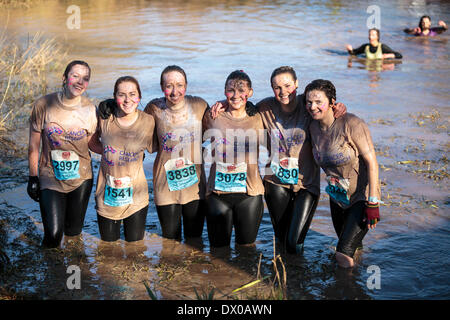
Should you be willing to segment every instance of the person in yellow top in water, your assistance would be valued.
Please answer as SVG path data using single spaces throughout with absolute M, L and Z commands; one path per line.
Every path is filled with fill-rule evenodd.
M 313 120 L 309 128 L 315 161 L 324 170 L 328 184 L 325 190 L 330 197 L 330 207 L 333 224 L 339 238 L 336 250 L 336 258 L 339 265 L 343 267 L 354 267 L 353 255 L 369 229 L 373 229 L 379 220 L 380 186 L 378 172 L 378 165 L 372 140 L 368 127 L 363 120 L 350 113 L 338 118 L 334 116 L 332 106 L 336 100 L 336 91 L 334 86 L 330 81 L 318 79 L 312 82 L 306 86 L 304 96 L 307 109 Z
M 148 188 L 143 166 L 144 151 L 152 152 L 152 146 L 155 123 L 153 117 L 137 109 L 142 96 L 138 81 L 130 76 L 119 77 L 114 86 L 114 97 L 116 105 L 108 119 L 99 118 L 96 132 L 89 144 L 91 150 L 102 155 L 96 190 L 96 199 L 97 219 L 102 241 L 117 241 L 120 237 L 120 227 L 123 220 L 125 238 L 127 242 L 142 240 L 144 236 L 149 200 Z
M 355 49 L 349 44 L 345 47 L 350 55 L 356 55 L 365 54 L 366 59 L 372 60 L 377 59 L 402 59 L 402 55 L 400 53 L 393 50 L 388 46 L 380 42 L 380 31 L 375 28 L 369 30 L 369 43 L 362 44 L 361 46 Z
M 91 160 L 88 144 L 94 133 L 97 125 L 96 109 L 94 104 L 87 98 L 81 95 L 87 90 L 91 75 L 91 70 L 87 62 L 76 60 L 68 63 L 63 76 L 63 87 L 61 92 L 52 93 L 38 99 L 33 105 L 30 121 L 30 128 L 28 158 L 29 166 L 29 180 L 27 188 L 27 192 L 32 199 L 39 202 L 44 230 L 44 238 L 42 243 L 43 247 L 58 247 L 64 234 L 68 236 L 80 235 L 82 229 L 93 182 Z M 42 141 L 42 151 L 39 150 Z

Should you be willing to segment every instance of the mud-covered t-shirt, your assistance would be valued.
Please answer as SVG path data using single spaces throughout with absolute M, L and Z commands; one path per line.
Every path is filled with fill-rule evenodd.
M 345 115 L 335 120 L 331 127 L 326 130 L 321 129 L 318 121 L 312 121 L 310 127 L 310 131 L 313 147 L 313 153 L 315 160 L 326 173 L 328 185 L 325 189 L 330 196 L 331 199 L 345 209 L 349 207 L 358 201 L 367 201 L 369 194 L 368 171 L 364 160 L 362 156 L 369 152 L 374 152 L 373 142 L 367 125 L 363 120 L 350 113 L 346 113 Z M 379 186 L 377 192 L 377 198 L 381 199 Z
M 149 201 L 148 186 L 143 167 L 143 159 L 144 151 L 152 152 L 152 146 L 154 130 L 154 120 L 152 116 L 138 110 L 138 117 L 132 125 L 125 127 L 119 124 L 116 117 L 112 115 L 107 120 L 99 119 L 98 132 L 101 139 L 102 147 L 102 157 L 98 176 L 96 194 L 96 208 L 99 215 L 114 220 L 120 220 L 128 217 L 148 205 Z
M 303 94 L 297 97 L 298 104 L 294 111 L 288 113 L 283 111 L 278 101 L 273 97 L 266 98 L 257 104 L 258 110 L 261 114 L 264 125 L 267 130 L 269 138 L 270 162 L 267 164 L 266 173 L 264 180 L 283 187 L 291 189 L 296 192 L 302 189 L 306 189 L 314 194 L 319 195 L 320 191 L 320 170 L 313 157 L 311 143 L 308 129 L 311 121 L 311 117 L 304 106 Z
M 202 118 L 208 105 L 204 99 L 186 95 L 185 100 L 185 106 L 178 110 L 174 110 L 166 106 L 165 98 L 155 99 L 148 103 L 144 111 L 154 116 L 156 129 L 155 143 L 157 154 L 154 164 L 153 173 L 154 200 L 156 205 L 160 206 L 172 204 L 184 204 L 196 200 L 203 199 L 205 194 L 205 176 L 202 157 Z
M 61 98 L 63 93 L 53 93 L 42 97 L 35 101 L 30 118 L 30 126 L 32 130 L 41 133 L 42 149 L 39 161 L 39 177 L 41 190 L 49 189 L 65 193 L 71 192 L 80 186 L 85 180 L 92 179 L 91 157 L 88 146 L 88 141 L 95 131 L 97 124 L 96 109 L 94 104 L 87 98 L 82 96 L 79 104 L 71 106 L 63 104 Z
M 217 194 L 234 193 L 245 193 L 251 196 L 261 195 L 264 194 L 264 188 L 260 174 L 258 165 L 259 149 L 259 144 L 263 141 L 265 132 L 261 116 L 257 111 L 253 116 L 246 115 L 244 118 L 234 118 L 228 112 L 223 112 L 214 120 L 208 111 L 203 120 L 205 131 L 204 137 L 205 141 L 211 139 L 211 165 L 206 194 L 208 195 L 213 192 Z

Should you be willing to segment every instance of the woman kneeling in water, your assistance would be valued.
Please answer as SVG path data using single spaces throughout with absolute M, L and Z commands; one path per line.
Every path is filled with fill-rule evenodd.
M 330 195 L 330 207 L 333 224 L 339 239 L 336 250 L 336 258 L 339 265 L 343 267 L 354 267 L 353 255 L 369 229 L 375 228 L 376 224 L 380 219 L 379 210 L 380 187 L 378 173 L 378 165 L 373 144 L 369 130 L 364 121 L 351 113 L 347 113 L 340 118 L 336 118 L 331 107 L 336 101 L 336 91 L 334 86 L 330 81 L 318 79 L 311 82 L 305 89 L 306 107 L 313 120 L 309 128 L 313 149 L 314 159 L 326 173 L 328 185 L 325 190 Z

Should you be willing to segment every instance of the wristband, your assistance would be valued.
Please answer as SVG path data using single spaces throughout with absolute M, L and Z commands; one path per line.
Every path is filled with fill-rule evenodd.
M 371 203 L 385 203 L 383 202 L 376 197 L 370 196 L 369 195 L 368 202 Z

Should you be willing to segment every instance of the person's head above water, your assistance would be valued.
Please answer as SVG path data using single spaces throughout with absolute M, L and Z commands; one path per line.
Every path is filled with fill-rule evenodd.
M 380 40 L 380 33 L 379 29 L 375 28 L 373 28 L 369 30 L 369 41 L 372 45 L 372 43 L 376 43 L 377 44 Z
M 422 31 L 425 30 L 429 29 L 431 26 L 431 18 L 427 15 L 425 15 L 420 18 L 420 20 L 418 26 Z

